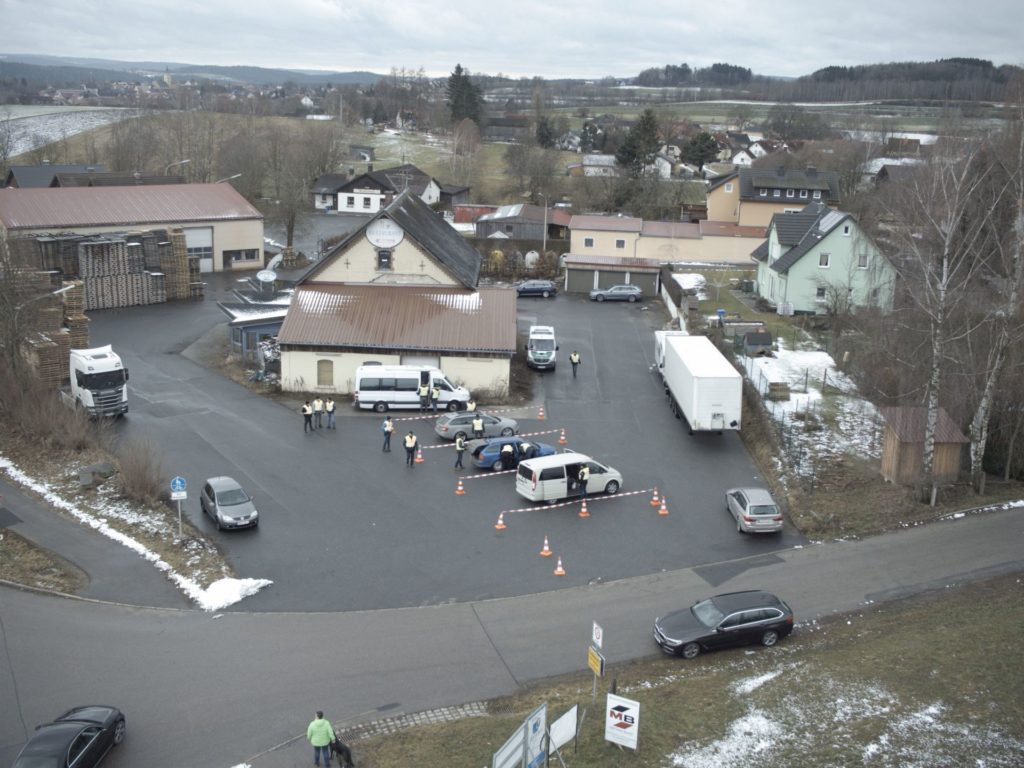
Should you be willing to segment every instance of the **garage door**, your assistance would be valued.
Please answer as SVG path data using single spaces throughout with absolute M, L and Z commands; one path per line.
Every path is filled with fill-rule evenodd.
M 656 288 L 658 275 L 653 273 L 630 273 L 631 283 L 640 287 L 643 291 L 645 296 L 655 296 L 657 292 Z
M 439 356 L 411 355 L 403 355 L 401 358 L 401 365 L 427 366 L 435 368 L 440 368 L 440 360 Z
M 213 262 L 213 230 L 211 226 L 201 228 L 188 228 L 184 229 L 187 250 L 189 257 L 198 257 L 200 272 L 209 273 L 214 271 Z
M 569 269 L 567 272 L 567 284 L 566 291 L 570 293 L 587 293 L 593 289 L 594 273 L 594 269 Z

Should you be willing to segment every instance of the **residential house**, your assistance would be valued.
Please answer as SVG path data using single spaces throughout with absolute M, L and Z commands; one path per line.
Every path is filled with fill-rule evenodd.
M 4 181 L 3 187 L 24 188 L 42 188 L 51 186 L 55 176 L 62 173 L 78 173 L 105 172 L 105 166 L 98 164 L 94 165 L 72 164 L 51 164 L 46 163 L 39 165 L 11 165 Z
M 328 173 L 320 176 L 314 181 L 311 191 L 314 206 L 317 210 L 330 211 L 337 209 L 337 194 L 350 178 L 348 174 L 340 173 Z
M 516 141 L 531 138 L 531 119 L 527 116 L 506 116 L 502 117 L 487 117 L 480 137 L 486 141 Z
M 165 175 L 134 173 L 97 172 L 86 173 L 57 173 L 49 186 L 54 187 L 85 187 L 108 186 L 130 186 L 180 184 L 186 183 L 186 179 L 179 175 Z
M 757 263 L 756 291 L 759 296 L 786 313 L 805 314 L 821 314 L 861 307 L 877 307 L 887 311 L 892 305 L 896 275 L 895 269 L 850 214 L 831 209 L 822 202 L 810 203 L 798 213 L 779 213 L 774 215 L 768 229 L 767 238 L 751 255 Z
M 11 236 L 24 236 L 72 233 L 82 235 L 117 232 L 133 229 L 155 230 L 181 228 L 184 232 L 189 256 L 197 258 L 202 272 L 249 269 L 260 269 L 263 265 L 263 215 L 229 184 L 178 184 L 158 186 L 0 189 L 0 227 Z
M 375 214 L 391 203 L 398 195 L 407 190 L 411 191 L 428 205 L 437 205 L 441 199 L 441 185 L 433 178 L 412 164 L 406 164 L 374 172 L 372 165 L 368 166 L 367 172 L 350 179 L 339 187 L 336 194 L 337 200 L 336 211 Z
M 751 166 L 755 158 L 751 152 L 746 148 L 735 150 L 729 160 L 731 163 L 737 166 L 747 167 Z
M 740 168 L 734 176 L 724 176 L 712 181 L 708 188 L 708 219 L 712 221 L 734 222 L 742 226 L 767 227 L 776 213 L 795 212 L 814 202 L 820 202 L 830 205 L 838 204 L 840 196 L 838 173 L 831 171 L 819 171 L 812 165 L 803 169 L 785 169 Z
M 481 255 L 409 188 L 325 255 L 298 283 L 278 338 L 281 352 L 281 385 L 286 391 L 346 394 L 352 392 L 356 369 L 365 363 L 432 365 L 441 368 L 450 379 L 472 389 L 502 393 L 508 390 L 510 361 L 516 350 L 516 292 L 510 288 L 478 287 Z

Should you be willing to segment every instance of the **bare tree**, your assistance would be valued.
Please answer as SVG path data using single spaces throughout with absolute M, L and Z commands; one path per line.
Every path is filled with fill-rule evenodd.
M 476 124 L 470 118 L 465 118 L 455 126 L 452 137 L 452 149 L 450 159 L 450 169 L 457 182 L 466 183 L 472 174 L 473 161 L 481 143 L 480 133 Z
M 888 238 L 893 247 L 892 257 L 908 299 L 924 319 L 927 329 L 927 351 L 923 366 L 927 373 L 926 407 L 927 411 L 921 471 L 923 501 L 934 493 L 933 478 L 936 430 L 942 397 L 943 375 L 950 363 L 952 345 L 969 335 L 973 327 L 954 323 L 971 296 L 970 288 L 990 254 L 986 253 L 990 228 L 986 217 L 973 215 L 975 198 L 982 193 L 989 180 L 988 168 L 978 161 L 983 146 L 981 142 L 963 140 L 940 147 L 926 165 L 916 169 L 909 183 L 889 186 L 881 200 Z

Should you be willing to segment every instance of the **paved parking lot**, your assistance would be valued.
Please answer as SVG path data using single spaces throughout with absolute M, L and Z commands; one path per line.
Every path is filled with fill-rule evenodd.
M 187 510 L 196 524 L 222 545 L 240 576 L 272 579 L 274 585 L 239 605 L 238 610 L 293 611 L 339 611 L 436 604 L 533 593 L 772 552 L 801 541 L 794 533 L 763 537 L 740 536 L 724 506 L 726 487 L 759 482 L 756 470 L 736 434 L 689 436 L 681 423 L 672 419 L 654 372 L 652 332 L 666 319 L 655 302 L 642 306 L 589 303 L 585 298 L 523 299 L 518 303 L 521 330 L 536 322 L 554 325 L 560 341 L 557 371 L 539 374 L 534 400 L 545 407 L 544 421 L 534 407 L 511 412 L 523 432 L 565 429 L 568 446 L 620 469 L 625 479 L 622 496 L 592 501 L 589 519 L 578 518 L 578 507 L 533 507 L 515 492 L 513 474 L 466 480 L 464 496 L 454 494 L 458 478 L 451 447 L 427 448 L 423 463 L 407 469 L 399 438 L 411 427 L 425 446 L 437 443 L 430 419 L 398 421 L 393 453 L 382 454 L 379 415 L 353 411 L 341 402 L 337 431 L 303 434 L 301 415 L 280 404 L 257 396 L 178 354 L 222 318 L 213 302 L 229 287 L 229 277 L 214 277 L 203 304 L 174 304 L 92 313 L 91 333 L 94 344 L 114 343 L 131 369 L 131 411 L 118 427 L 125 437 L 151 437 L 162 447 L 167 477 L 180 473 L 190 482 Z M 216 474 L 234 475 L 254 494 L 262 517 L 258 530 L 219 532 L 200 513 L 196 494 L 203 478 Z M 666 497 L 670 515 L 660 517 L 646 494 L 624 494 L 656 486 Z M 538 557 L 545 535 L 565 566 L 566 577 L 554 577 L 552 559 Z M 583 357 L 578 379 L 573 380 L 567 357 L 576 348 Z M 505 514 L 505 531 L 493 528 L 501 510 L 524 510 Z M 539 438 L 556 444 L 558 433 Z

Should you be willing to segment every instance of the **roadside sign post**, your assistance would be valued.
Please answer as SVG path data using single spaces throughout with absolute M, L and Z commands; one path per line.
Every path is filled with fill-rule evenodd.
M 593 680 L 592 701 L 592 705 L 596 703 L 597 683 L 598 677 L 604 677 L 606 659 L 600 652 L 603 644 L 603 630 L 599 624 L 595 621 L 592 627 L 592 643 L 588 648 L 588 665 L 594 674 Z
M 171 500 L 177 502 L 178 522 L 178 537 L 179 541 L 183 537 L 182 522 L 181 501 L 187 499 L 187 484 L 185 478 L 176 475 L 170 482 L 171 496 Z

